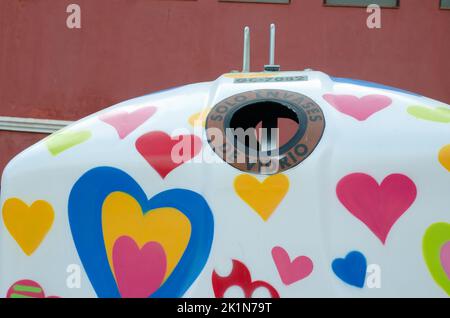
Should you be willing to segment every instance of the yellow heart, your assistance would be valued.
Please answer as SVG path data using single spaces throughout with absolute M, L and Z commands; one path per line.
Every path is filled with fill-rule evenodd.
M 450 171 L 450 144 L 442 148 L 439 153 L 439 160 L 442 165 L 449 171 Z
M 165 279 L 169 277 L 183 255 L 191 237 L 191 225 L 189 219 L 182 213 L 178 210 L 173 208 L 160 208 L 143 213 L 140 205 L 131 195 L 121 192 L 113 192 L 105 199 L 102 209 L 102 220 L 103 234 L 110 268 L 113 269 L 112 254 L 114 244 L 119 237 L 126 236 L 133 238 L 140 249 L 148 242 L 156 242 L 160 243 L 166 253 L 167 261 L 167 268 Z
M 26 255 L 30 256 L 39 246 L 52 226 L 54 219 L 54 211 L 52 207 L 48 202 L 40 200 L 36 201 L 30 206 L 29 206 L 21 200 L 17 198 L 12 198 L 5 201 L 2 211 L 3 219 L 7 229 Z
M 195 126 L 205 126 L 207 116 L 211 109 L 210 108 L 206 108 L 200 112 L 193 114 L 188 120 L 189 124 L 194 127 Z
M 243 174 L 236 177 L 234 183 L 235 190 L 239 197 L 243 200 L 259 214 L 264 221 L 267 221 L 287 193 L 289 188 L 289 181 L 288 177 L 282 174 L 278 174 L 267 177 L 262 183 L 255 177 L 247 174 Z

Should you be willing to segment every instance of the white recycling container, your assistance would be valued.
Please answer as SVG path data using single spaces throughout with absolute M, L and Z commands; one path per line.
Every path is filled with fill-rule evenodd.
M 268 67 L 266 72 L 241 72 L 224 74 L 214 81 L 183 86 L 126 101 L 80 120 L 25 150 L 10 162 L 4 171 L 1 184 L 0 261 L 0 296 L 14 298 L 35 297 L 445 297 L 450 296 L 450 105 L 406 91 L 369 82 L 333 77 L 313 70 L 284 72 Z

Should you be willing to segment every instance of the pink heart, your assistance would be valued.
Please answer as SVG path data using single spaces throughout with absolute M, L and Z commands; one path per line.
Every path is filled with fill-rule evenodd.
M 123 298 L 146 298 L 152 295 L 161 285 L 164 279 L 167 267 L 167 262 L 164 250 L 160 244 L 156 242 L 148 242 L 140 249 L 134 240 L 127 236 L 122 236 L 115 241 L 112 254 L 113 264 L 116 281 L 120 293 Z
M 413 181 L 405 175 L 397 174 L 392 174 L 386 177 L 379 186 L 375 179 L 368 175 L 361 173 L 355 173 L 346 176 L 339 181 L 336 190 L 337 195 L 340 201 L 351 213 L 365 224 L 380 240 L 384 245 L 391 228 L 400 217 L 405 213 L 415 200 L 417 194 L 417 190 Z
M 272 249 L 272 256 L 282 281 L 285 285 L 289 285 L 305 278 L 310 275 L 313 269 L 313 263 L 310 258 L 305 256 L 301 256 L 297 257 L 291 262 L 290 258 L 287 252 L 284 248 L 277 246 Z
M 448 278 L 450 281 L 450 241 L 446 243 L 445 243 L 441 249 L 440 254 L 441 263 L 445 272 L 446 272 Z
M 132 112 L 128 112 L 124 110 L 118 111 L 114 111 L 100 116 L 100 120 L 110 125 L 115 128 L 120 138 L 123 139 L 141 125 L 148 119 L 156 112 L 157 108 L 152 106 L 140 108 Z
M 334 108 L 343 113 L 351 116 L 359 121 L 363 121 L 375 113 L 389 106 L 393 102 L 389 97 L 381 95 L 369 95 L 359 98 L 355 96 L 351 95 L 343 95 L 325 94 L 323 97 L 327 102 L 331 104 Z

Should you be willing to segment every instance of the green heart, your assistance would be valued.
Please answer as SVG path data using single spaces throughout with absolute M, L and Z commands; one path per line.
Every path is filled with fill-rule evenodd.
M 49 150 L 52 155 L 55 156 L 72 147 L 82 143 L 89 139 L 91 136 L 91 131 L 68 131 L 64 132 L 57 133 L 49 137 L 49 138 L 46 142 Z
M 444 289 L 447 294 L 450 295 L 450 280 L 447 275 L 441 263 L 440 253 L 442 248 L 446 243 L 450 241 L 450 223 L 439 222 L 441 223 L 434 223 L 427 229 L 423 238 L 423 253 L 425 261 L 431 274 L 433 278 L 440 287 Z
M 449 123 L 450 121 L 450 108 L 440 107 L 436 108 L 432 108 L 421 106 L 410 106 L 407 110 L 409 114 L 419 119 L 427 120 L 436 122 L 445 123 Z

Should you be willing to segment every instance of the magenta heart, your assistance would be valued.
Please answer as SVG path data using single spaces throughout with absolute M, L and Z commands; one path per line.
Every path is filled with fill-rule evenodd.
M 124 110 L 118 111 L 113 111 L 100 116 L 100 120 L 110 125 L 115 128 L 120 138 L 123 139 L 141 125 L 152 116 L 156 112 L 157 108 L 152 106 L 140 108 L 132 112 L 128 112 Z
M 448 278 L 450 281 L 450 241 L 446 243 L 445 243 L 441 249 L 440 254 L 441 263 L 445 272 L 446 272 Z
M 375 179 L 368 175 L 361 173 L 355 173 L 346 176 L 339 181 L 336 190 L 337 195 L 341 203 L 356 217 L 360 220 L 385 244 L 386 239 L 392 227 L 399 218 L 405 213 L 415 200 L 417 194 L 417 190 L 413 181 L 405 175 L 397 174 L 392 174 L 386 177 L 379 186 Z
M 362 122 L 375 113 L 389 106 L 392 102 L 391 98 L 383 95 L 369 95 L 359 98 L 355 96 L 351 95 L 342 95 L 326 94 L 322 97 L 336 109 L 341 112 L 350 116 Z
M 277 246 L 272 249 L 272 256 L 282 281 L 285 285 L 289 285 L 305 278 L 310 275 L 313 269 L 313 263 L 311 259 L 305 256 L 301 256 L 297 257 L 291 262 L 290 258 L 287 252 L 283 247 Z
M 140 249 L 134 240 L 127 236 L 122 236 L 115 241 L 112 254 L 114 271 L 117 284 L 120 293 L 123 298 L 146 298 L 152 295 L 162 284 L 166 273 L 167 265 L 166 255 L 162 246 L 156 242 L 148 242 Z

